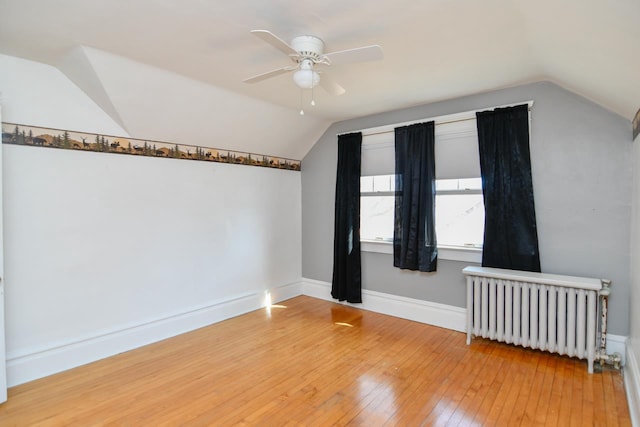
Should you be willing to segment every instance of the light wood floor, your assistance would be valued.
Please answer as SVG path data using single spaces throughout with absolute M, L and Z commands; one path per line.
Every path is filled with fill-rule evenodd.
M 211 426 L 241 425 L 286 426 L 360 425 L 367 426 L 474 425 L 629 426 L 630 419 L 620 373 L 612 370 L 587 375 L 586 362 L 477 339 L 467 347 L 464 334 L 306 297 L 297 297 L 267 311 L 259 310 L 196 331 L 10 389 L 8 402 L 0 406 L 0 426 L 186 425 Z

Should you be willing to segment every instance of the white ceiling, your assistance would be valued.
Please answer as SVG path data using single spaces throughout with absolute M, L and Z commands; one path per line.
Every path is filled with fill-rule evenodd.
M 301 158 L 330 122 L 541 80 L 551 80 L 631 120 L 640 103 L 640 0 L 601 0 L 526 1 L 512 0 L 370 0 L 366 1 L 344 0 L 109 0 L 0 0 L 0 53 L 55 65 L 89 94 L 109 115 L 118 117 L 134 136 L 149 129 L 136 127 L 135 107 L 136 89 L 133 84 L 119 90 L 108 70 L 116 67 L 116 62 L 104 62 L 108 54 L 214 87 L 217 103 L 228 104 L 227 97 L 248 105 L 273 105 L 283 128 L 296 129 L 294 139 L 277 148 L 275 154 Z M 316 107 L 305 106 L 306 118 L 299 118 L 300 92 L 288 74 L 251 85 L 241 81 L 248 77 L 290 64 L 285 55 L 248 32 L 253 29 L 268 29 L 287 41 L 300 34 L 312 34 L 324 39 L 327 52 L 374 44 L 380 45 L 385 53 L 383 61 L 335 66 L 326 71 L 347 90 L 343 96 L 331 96 L 319 89 L 315 89 Z M 259 116 L 252 119 L 255 127 L 274 128 Z M 88 83 L 96 74 L 99 85 Z M 313 140 L 300 143 L 302 135 Z

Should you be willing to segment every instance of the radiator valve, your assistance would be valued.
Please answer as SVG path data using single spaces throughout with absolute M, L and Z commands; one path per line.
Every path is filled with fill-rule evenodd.
M 606 363 L 614 366 L 615 369 L 620 369 L 621 365 L 621 356 L 619 353 L 615 352 L 611 354 L 607 354 L 601 351 L 597 353 L 595 359 L 599 361 L 599 362 L 602 367 Z

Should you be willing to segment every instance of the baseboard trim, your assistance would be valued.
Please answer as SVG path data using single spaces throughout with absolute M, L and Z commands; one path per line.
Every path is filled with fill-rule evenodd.
M 271 302 L 278 302 L 301 294 L 301 284 L 297 282 L 270 289 L 271 290 L 241 295 L 216 302 L 184 312 L 115 330 L 101 332 L 89 337 L 81 337 L 72 342 L 58 343 L 43 349 L 32 349 L 20 354 L 7 354 L 7 386 L 11 387 L 89 363 L 184 333 L 264 307 L 269 293 Z
M 272 303 L 280 302 L 288 299 L 296 297 L 302 295 L 302 283 L 300 282 L 293 283 L 271 289 L 268 291 L 270 295 L 270 299 Z
M 421 300 L 363 289 L 362 294 L 362 304 L 352 304 L 341 302 L 341 304 L 349 305 L 366 310 L 436 326 L 463 332 L 466 328 L 466 309 L 458 307 Z M 330 301 L 337 302 L 331 295 L 331 284 L 327 282 L 304 278 L 302 278 L 302 294 L 309 296 Z
M 635 356 L 636 353 L 632 347 L 632 340 L 627 340 L 626 351 L 626 363 L 623 370 L 624 382 L 627 399 L 630 412 L 631 420 L 633 426 L 640 426 L 640 366 Z

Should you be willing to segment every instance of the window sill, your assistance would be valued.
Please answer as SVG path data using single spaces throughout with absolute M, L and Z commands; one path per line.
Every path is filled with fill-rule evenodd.
M 481 263 L 482 259 L 482 249 L 474 248 L 468 248 L 445 246 L 440 246 L 438 249 L 438 259 L 468 262 Z M 393 254 L 393 246 L 392 242 L 379 241 L 361 240 L 361 251 L 388 254 Z

